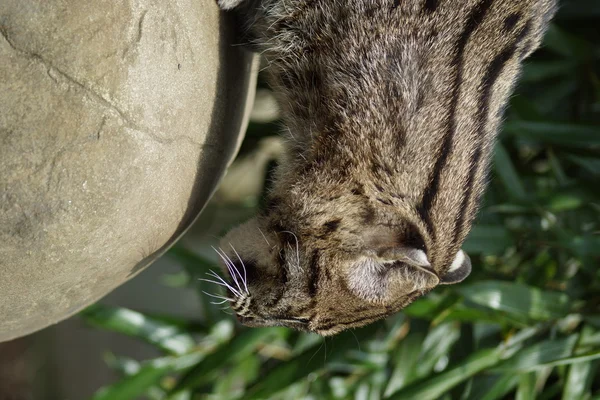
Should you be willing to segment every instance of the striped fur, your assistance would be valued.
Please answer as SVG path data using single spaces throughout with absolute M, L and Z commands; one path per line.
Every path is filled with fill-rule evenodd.
M 372 322 L 397 311 L 444 281 L 454 260 L 469 259 L 459 250 L 475 217 L 484 188 L 495 136 L 522 60 L 537 48 L 555 8 L 555 0 L 250 0 L 223 2 L 222 6 L 237 7 L 247 22 L 256 45 L 268 61 L 271 83 L 280 101 L 288 134 L 287 160 L 280 166 L 267 209 L 254 219 L 229 233 L 222 241 L 237 248 L 241 262 L 251 265 L 250 292 L 243 322 L 253 325 L 285 325 L 330 334 Z

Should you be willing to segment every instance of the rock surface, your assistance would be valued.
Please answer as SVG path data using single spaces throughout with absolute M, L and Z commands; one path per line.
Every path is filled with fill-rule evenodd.
M 124 1 L 59 0 L 1 0 L 0 5 L 0 342 L 24 335 L 68 317 L 126 281 L 162 254 L 188 228 L 209 198 L 239 146 L 254 91 L 256 59 L 238 46 L 230 46 L 234 41 L 233 22 L 219 11 L 213 0 L 134 0 Z

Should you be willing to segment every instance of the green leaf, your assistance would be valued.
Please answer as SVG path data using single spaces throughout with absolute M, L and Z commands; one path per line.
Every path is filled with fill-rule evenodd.
M 416 364 L 421 353 L 422 346 L 426 336 L 426 325 L 413 323 L 411 326 L 410 334 L 405 337 L 400 343 L 391 356 L 391 366 L 393 370 L 385 390 L 384 395 L 386 397 L 392 394 L 413 381 L 418 377 L 417 373 Z
M 140 368 L 140 363 L 136 360 L 126 357 L 121 356 L 117 356 L 110 352 L 104 354 L 104 361 L 109 367 L 117 372 L 121 375 L 125 376 L 134 374 L 138 372 Z
M 467 400 L 496 400 L 501 399 L 514 389 L 519 382 L 519 376 L 514 374 L 505 374 L 500 376 L 485 374 L 487 375 L 482 375 L 474 378 L 474 382 L 471 390 L 468 394 Z
M 426 376 L 431 373 L 436 365 L 442 357 L 447 356 L 450 351 L 459 338 L 459 330 L 457 324 L 448 322 L 436 326 L 431 329 L 421 348 L 421 355 L 416 366 L 417 377 L 421 377 Z
M 524 187 L 508 153 L 501 143 L 497 143 L 494 156 L 494 170 L 501 180 L 510 195 L 515 199 L 524 199 L 526 196 L 526 192 Z
M 157 359 L 143 365 L 138 372 L 125 378 L 111 386 L 101 389 L 93 396 L 93 400 L 129 400 L 137 398 L 141 396 L 152 387 L 158 384 L 162 377 L 168 373 L 185 369 L 197 362 L 202 357 L 202 353 L 194 353 L 176 357 L 166 357 Z
M 323 344 L 312 346 L 293 358 L 278 365 L 266 373 L 248 387 L 245 398 L 269 398 L 274 394 L 287 387 L 303 379 L 311 373 L 319 370 L 326 366 L 325 355 L 320 352 Z M 381 327 L 383 323 L 379 322 L 357 330 L 355 332 L 349 331 L 344 332 L 330 339 L 323 338 L 331 342 L 326 345 L 332 350 L 326 354 L 326 357 L 329 362 L 342 358 L 347 351 L 356 347 L 357 343 L 362 339 L 369 337 Z
M 519 378 L 519 384 L 517 388 L 516 400 L 535 400 L 535 396 L 536 390 L 535 386 L 536 382 L 536 373 L 528 373 L 526 374 L 521 374 Z
M 526 63 L 520 81 L 522 83 L 531 83 L 543 81 L 552 78 L 559 77 L 563 75 L 572 73 L 573 69 L 577 67 L 577 63 L 570 59 L 564 60 L 540 61 L 533 61 Z
M 182 266 L 189 275 L 191 280 L 204 289 L 204 284 L 198 278 L 206 278 L 206 274 L 212 269 L 214 270 L 219 268 L 217 264 L 187 249 L 180 246 L 174 246 L 167 252 L 167 256 L 171 257 L 181 264 Z
M 523 318 L 540 321 L 556 319 L 563 317 L 569 313 L 571 304 L 568 296 L 562 293 L 545 291 L 532 287 L 520 284 L 501 281 L 485 281 L 463 286 L 457 289 L 467 300 L 485 307 L 505 312 L 510 315 L 516 318 Z
M 283 328 L 258 328 L 247 330 L 235 337 L 229 342 L 224 343 L 214 352 L 209 355 L 184 375 L 173 389 L 172 393 L 187 389 L 192 389 L 212 379 L 219 374 L 220 368 L 233 361 L 242 359 L 253 353 L 258 346 L 274 336 L 280 335 L 286 330 Z
M 600 3 L 596 0 L 574 0 L 570 1 L 561 2 L 557 17 L 561 20 L 565 19 L 582 20 L 592 20 L 600 18 Z
M 166 374 L 184 371 L 200 362 L 214 347 L 227 340 L 231 337 L 232 329 L 232 323 L 229 321 L 222 321 L 213 326 L 210 334 L 204 337 L 202 341 L 202 345 L 196 346 L 192 352 L 178 356 L 174 356 L 158 358 L 148 362 L 142 363 L 138 371 L 122 379 L 116 383 L 107 387 L 101 389 L 94 395 L 93 400 L 128 400 L 137 398 L 141 396 L 151 389 L 157 386 Z
M 575 358 L 571 357 L 579 336 L 575 334 L 563 339 L 547 340 L 531 345 L 520 350 L 512 357 L 495 367 L 492 371 L 499 372 L 527 372 L 541 369 L 550 366 L 565 364 L 576 362 Z M 581 359 L 582 362 L 588 359 Z
M 581 156 L 572 154 L 566 154 L 566 158 L 575 163 L 589 172 L 595 175 L 600 175 L 600 158 L 588 157 Z
M 215 293 L 215 285 L 200 279 L 207 279 L 207 273 L 213 270 L 217 273 L 219 268 L 217 264 L 185 248 L 176 245 L 167 252 L 167 256 L 173 258 L 182 266 L 189 276 L 189 279 L 197 291 L 201 302 L 202 310 L 202 315 L 208 325 L 223 318 L 223 314 L 219 308 L 209 304 L 214 299 L 204 294 L 204 292 Z
M 458 363 L 452 368 L 444 372 L 419 381 L 404 388 L 390 396 L 389 399 L 397 399 L 401 400 L 408 399 L 431 400 L 436 400 L 455 386 L 468 379 L 481 371 L 491 367 L 500 362 L 502 351 L 499 349 L 484 349 L 476 352 L 466 359 Z
M 600 148 L 600 126 L 546 122 L 520 121 L 513 120 L 504 124 L 504 132 L 508 134 L 531 139 L 544 143 L 563 146 L 566 148 L 581 148 L 585 149 Z
M 171 354 L 177 355 L 186 353 L 193 348 L 195 343 L 192 337 L 188 334 L 180 330 L 180 328 L 146 316 L 138 312 L 123 308 L 110 307 L 99 304 L 94 304 L 83 311 L 79 314 L 87 323 L 108 330 L 138 338 L 159 348 Z
M 544 39 L 544 47 L 549 50 L 570 59 L 583 60 L 588 59 L 593 52 L 591 44 L 585 40 L 578 37 L 558 27 L 554 24 L 551 24 L 546 33 Z
M 580 399 L 591 398 L 591 387 L 596 373 L 600 365 L 600 361 L 585 361 L 583 362 L 577 362 L 570 365 L 562 395 L 562 400 Z
M 475 225 L 471 230 L 462 248 L 469 254 L 498 254 L 502 253 L 508 248 L 514 245 L 513 240 L 509 232 L 504 226 L 488 225 Z

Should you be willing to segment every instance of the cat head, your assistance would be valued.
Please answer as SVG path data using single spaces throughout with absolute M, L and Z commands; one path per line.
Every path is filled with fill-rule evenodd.
M 432 263 L 430 256 L 434 247 L 409 204 L 400 201 L 388 207 L 376 207 L 363 192 L 349 190 L 347 194 L 328 199 L 318 196 L 302 206 L 300 197 L 288 196 L 286 201 L 277 200 L 267 212 L 234 229 L 222 239 L 220 252 L 229 287 L 228 296 L 232 308 L 242 323 L 249 326 L 284 326 L 331 336 L 347 328 L 363 326 L 397 312 L 438 285 L 456 283 L 467 277 L 472 269 L 469 257 L 461 250 L 456 251 L 450 263 L 446 265 Z

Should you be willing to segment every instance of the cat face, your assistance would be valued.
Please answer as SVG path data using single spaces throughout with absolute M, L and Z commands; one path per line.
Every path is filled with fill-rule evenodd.
M 277 212 L 270 216 L 259 216 L 234 229 L 222 240 L 220 253 L 229 286 L 228 291 L 231 306 L 242 323 L 249 326 L 283 326 L 317 333 L 325 336 L 332 335 L 349 328 L 363 326 L 397 312 L 438 285 L 458 282 L 465 278 L 471 270 L 470 260 L 462 250 L 457 253 L 451 266 L 436 269 L 429 261 L 425 242 L 414 224 L 402 220 L 386 225 L 376 224 L 372 227 L 356 230 L 344 221 L 356 221 L 356 217 L 322 224 L 318 212 L 310 218 L 297 215 L 290 220 L 303 220 L 311 229 L 287 228 L 280 224 L 282 215 Z M 322 228 L 318 231 L 315 222 Z

